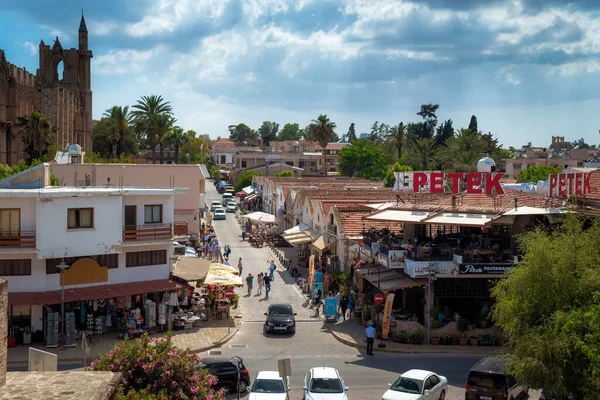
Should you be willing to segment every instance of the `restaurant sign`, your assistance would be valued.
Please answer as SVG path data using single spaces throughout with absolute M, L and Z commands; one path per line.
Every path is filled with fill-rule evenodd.
M 409 259 L 405 259 L 406 268 L 405 272 L 412 278 L 427 276 L 431 272 L 437 276 L 452 276 L 456 270 L 456 264 L 451 261 L 414 261 Z
M 590 183 L 591 173 L 567 173 L 549 174 L 549 197 L 565 197 L 573 195 L 591 194 L 591 188 Z
M 514 264 L 459 264 L 459 273 L 462 274 L 488 275 L 491 274 L 503 274 L 508 271 L 513 269 L 515 267 Z
M 388 255 L 381 252 L 378 252 L 377 254 L 378 258 L 378 262 L 388 268 L 390 268 L 390 263 Z
M 388 254 L 389 256 L 390 268 L 400 268 L 404 267 L 404 264 L 405 250 L 389 250 Z
M 432 172 L 394 172 L 396 179 L 394 190 L 397 191 L 410 190 L 414 192 L 428 191 L 432 193 L 442 193 L 446 192 L 446 186 L 450 188 L 451 193 L 461 193 L 461 181 L 465 185 L 467 193 L 472 194 L 504 194 L 504 190 L 500 182 L 504 174 L 502 173 L 491 173 L 473 172 L 467 173 L 453 172 L 447 173 L 436 171 Z

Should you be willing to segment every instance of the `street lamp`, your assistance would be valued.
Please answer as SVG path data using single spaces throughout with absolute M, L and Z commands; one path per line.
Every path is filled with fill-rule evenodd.
M 434 263 L 430 262 L 428 270 L 428 286 L 427 284 L 428 290 L 427 296 L 426 319 L 426 339 L 428 345 L 430 343 L 431 317 L 431 286 L 433 282 L 436 278 L 435 277 Z
M 188 164 L 190 164 L 190 161 L 191 157 L 190 153 L 186 153 L 186 156 L 188 160 Z
M 61 331 L 63 348 L 66 348 L 66 335 L 65 316 L 64 305 L 65 301 L 64 290 L 64 274 L 65 270 L 69 269 L 71 265 L 66 265 L 63 259 L 57 267 L 60 271 L 60 278 L 62 295 L 61 308 Z

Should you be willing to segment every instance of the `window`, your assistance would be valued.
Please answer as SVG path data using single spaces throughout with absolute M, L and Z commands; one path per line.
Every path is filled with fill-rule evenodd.
M 109 268 L 109 269 L 118 268 L 118 254 L 106 254 L 102 255 L 95 255 L 79 257 L 72 257 L 60 258 L 46 259 L 46 274 L 57 274 L 61 272 L 57 267 L 64 259 L 65 265 L 72 265 L 78 260 L 82 258 L 92 258 L 101 266 Z
M 68 211 L 68 224 L 67 229 L 78 229 L 93 228 L 94 224 L 93 212 L 93 208 L 69 208 Z
M 304 152 L 308 152 L 309 150 L 309 146 L 303 146 L 303 150 Z
M 17 259 L 15 260 L 0 260 L 0 276 L 16 276 L 31 275 L 31 259 Z
M 241 162 L 241 166 L 242 168 L 246 168 L 247 166 L 247 162 L 246 160 L 242 160 Z
M 226 157 L 225 155 L 221 155 L 220 158 L 220 164 L 226 164 Z
M 167 254 L 166 250 L 159 250 L 155 251 L 130 252 L 126 253 L 126 267 L 135 267 L 144 266 L 159 265 L 166 264 L 167 260 Z
M 14 235 L 16 236 L 20 235 L 20 209 L 0 209 L 0 234 L 6 236 L 10 236 Z
M 146 224 L 151 223 L 161 223 L 162 221 L 162 205 L 145 205 L 144 208 L 144 221 Z
M 439 384 L 440 380 L 439 379 L 436 375 L 432 375 L 429 379 L 430 379 L 432 387 L 434 387 Z

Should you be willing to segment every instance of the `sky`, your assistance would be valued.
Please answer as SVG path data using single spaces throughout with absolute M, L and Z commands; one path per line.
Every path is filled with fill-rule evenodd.
M 374 121 L 390 124 L 417 122 L 421 103 L 439 103 L 438 120 L 453 119 L 455 129 L 468 126 L 471 115 L 477 115 L 480 130 L 494 133 L 503 145 L 519 147 L 527 142 L 547 147 L 553 135 L 564 135 L 569 142 L 583 138 L 590 144 L 600 144 L 600 1 L 590 0 L 568 2 L 555 0 L 424 0 L 420 1 L 384 0 L 135 0 L 74 1 L 21 0 L 4 2 L 0 11 L 0 48 L 5 50 L 8 61 L 34 72 L 39 67 L 38 45 L 42 39 L 50 45 L 57 35 L 65 48 L 77 47 L 77 32 L 83 8 L 89 33 L 89 47 L 93 51 L 92 68 L 93 116 L 96 120 L 112 105 L 132 105 L 143 95 L 157 94 L 171 102 L 179 125 L 214 137 L 228 137 L 227 126 L 243 122 L 256 129 L 266 120 L 280 123 L 296 122 L 303 126 L 322 113 L 338 124 L 337 134 L 344 135 L 353 121 L 358 133 L 369 130 Z

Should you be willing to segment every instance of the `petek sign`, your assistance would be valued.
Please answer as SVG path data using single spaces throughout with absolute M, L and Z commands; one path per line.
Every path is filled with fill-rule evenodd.
M 591 173 L 558 173 L 558 174 L 549 174 L 549 193 L 550 197 L 564 197 L 574 195 L 590 194 L 591 192 L 590 181 Z
M 444 193 L 446 183 L 450 186 L 451 192 L 456 194 L 461 192 L 461 181 L 465 184 L 467 193 L 472 194 L 504 194 L 504 190 L 501 185 L 500 181 L 504 175 L 503 173 L 488 173 L 476 172 L 466 173 L 454 172 L 450 173 L 438 172 L 395 172 L 396 179 L 395 190 L 411 190 L 414 192 L 421 192 L 424 186 L 428 188 L 430 193 Z

